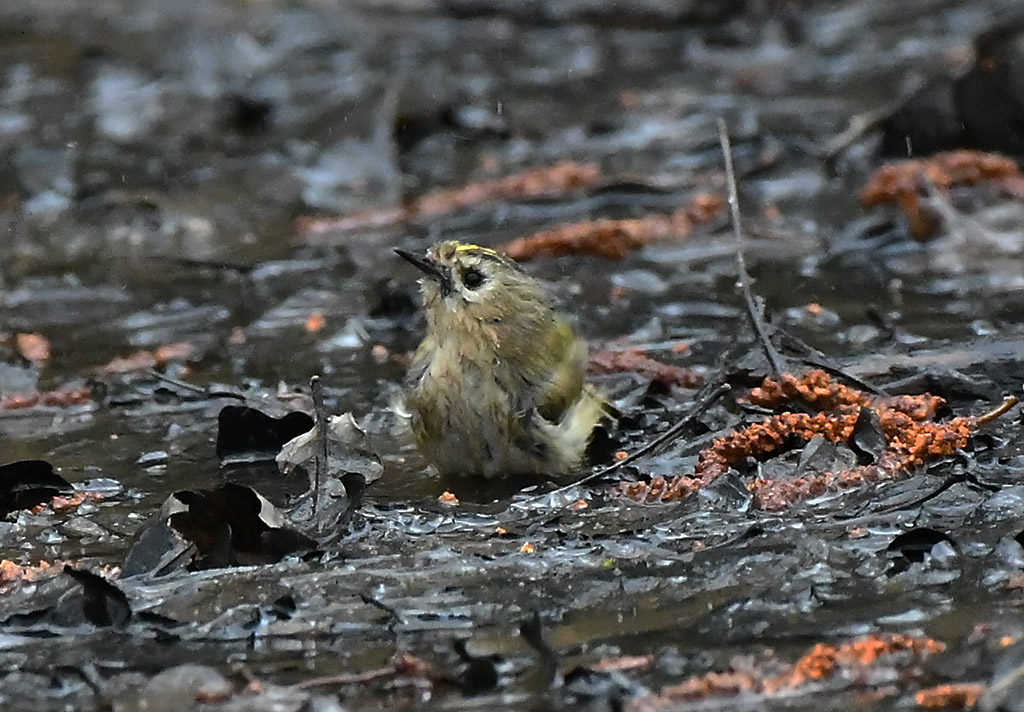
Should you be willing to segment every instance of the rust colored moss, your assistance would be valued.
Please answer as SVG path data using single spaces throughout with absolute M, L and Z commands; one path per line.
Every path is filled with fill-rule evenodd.
M 642 350 L 613 351 L 605 349 L 590 356 L 590 370 L 600 373 L 635 372 L 650 380 L 667 385 L 679 385 L 690 388 L 699 386 L 703 380 L 701 374 L 691 369 L 664 363 L 648 357 Z
M 721 196 L 701 193 L 690 204 L 668 216 L 662 215 L 631 219 L 606 219 L 569 224 L 516 239 L 498 248 L 516 260 L 524 261 L 540 256 L 595 256 L 616 260 L 654 241 L 683 238 L 689 235 L 695 225 L 705 222 L 717 214 L 723 203 Z
M 596 164 L 561 161 L 552 165 L 531 169 L 504 177 L 470 183 L 460 187 L 443 189 L 427 193 L 410 201 L 403 207 L 364 211 L 341 216 L 322 218 L 300 217 L 296 222 L 296 230 L 302 241 L 308 241 L 311 237 L 330 232 L 344 232 L 384 227 L 419 218 L 432 218 L 488 202 L 510 199 L 562 194 L 591 186 L 600 179 L 600 169 Z
M 930 710 L 939 710 L 943 711 L 969 709 L 974 708 L 984 693 L 985 689 L 984 685 L 976 683 L 961 683 L 959 684 L 947 684 L 921 690 L 916 693 L 914 699 L 919 708 Z
M 885 204 L 895 204 L 903 211 L 907 218 L 911 233 L 916 239 L 923 239 L 932 235 L 937 227 L 934 219 L 921 204 L 922 182 L 927 181 L 940 190 L 946 190 L 957 185 L 972 185 L 992 180 L 1007 194 L 1019 198 L 1023 193 L 1024 179 L 1016 163 L 1011 159 L 998 154 L 969 150 L 958 150 L 937 154 L 925 159 L 906 160 L 884 165 L 871 175 L 861 193 L 862 204 L 869 207 Z
M 766 460 L 794 440 L 805 442 L 816 436 L 838 443 L 848 441 L 864 408 L 871 409 L 877 417 L 887 446 L 875 464 L 836 472 L 829 472 L 788 479 L 757 479 L 747 483 L 756 507 L 767 510 L 783 509 L 802 499 L 902 476 L 934 459 L 949 456 L 967 445 L 972 432 L 988 415 L 977 418 L 959 417 L 940 424 L 929 420 L 944 403 L 941 398 L 927 394 L 914 396 L 877 397 L 835 382 L 823 371 L 815 370 L 799 376 L 785 374 L 778 381 L 767 379 L 747 397 L 751 403 L 768 407 L 780 407 L 796 402 L 820 411 L 815 413 L 786 411 L 719 438 L 698 454 L 698 462 L 692 475 L 681 475 L 671 479 L 655 478 L 650 482 L 627 483 L 620 486 L 620 492 L 631 499 L 648 502 L 678 500 L 689 496 L 728 470 L 749 458 Z M 1005 405 L 995 412 L 1005 412 Z
M 633 699 L 627 708 L 633 712 L 666 709 L 681 701 L 696 701 L 718 697 L 728 697 L 744 694 L 767 698 L 829 680 L 841 674 L 852 680 L 864 678 L 870 670 L 884 666 L 903 671 L 944 649 L 944 644 L 929 638 L 898 634 L 881 634 L 868 636 L 838 645 L 821 642 L 815 645 L 793 663 L 788 665 L 772 660 L 755 668 L 708 673 L 692 677 L 677 684 L 665 687 L 659 693 Z

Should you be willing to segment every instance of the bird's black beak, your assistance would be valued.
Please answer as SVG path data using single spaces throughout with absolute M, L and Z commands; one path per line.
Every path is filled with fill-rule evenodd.
M 416 254 L 399 248 L 395 248 L 395 253 L 416 267 L 433 280 L 437 281 L 444 296 L 451 292 L 452 286 L 452 280 L 450 270 L 433 259 L 428 256 Z

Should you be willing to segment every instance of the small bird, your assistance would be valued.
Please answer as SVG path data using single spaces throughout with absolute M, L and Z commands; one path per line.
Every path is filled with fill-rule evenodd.
M 522 271 L 518 263 L 491 249 L 447 240 L 432 246 L 424 256 L 397 249 L 396 253 L 425 273 L 421 286 L 427 321 L 427 334 L 415 353 L 408 377 L 405 406 L 418 451 L 443 474 L 461 474 L 487 477 L 530 474 L 563 475 L 580 464 L 593 430 L 610 406 L 583 381 L 588 358 L 585 342 L 575 334 L 568 322 L 554 310 L 553 299 L 540 283 Z

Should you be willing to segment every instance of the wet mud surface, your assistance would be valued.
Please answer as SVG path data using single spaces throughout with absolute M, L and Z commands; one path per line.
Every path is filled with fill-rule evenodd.
M 864 205 L 864 186 L 900 144 L 1019 152 L 1018 138 L 969 119 L 940 136 L 908 109 L 838 144 L 851 122 L 895 109 L 933 79 L 964 108 L 990 78 L 1008 126 L 1024 126 L 1020 9 L 1013 0 L 873 2 L 435 2 L 279 3 L 25 0 L 0 7 L 0 463 L 50 462 L 17 471 L 35 483 L 0 492 L 0 700 L 6 709 L 513 709 L 674 710 L 1021 709 L 1024 652 L 1024 444 L 1019 404 L 986 421 L 977 419 L 1020 391 L 1024 368 L 1024 209 L 1013 162 L 950 178 L 972 155 L 909 171 L 910 188 L 891 189 L 889 204 Z M 392 248 L 420 251 L 441 238 L 524 250 L 524 270 L 547 283 L 591 345 L 592 380 L 624 414 L 618 427 L 594 443 L 594 471 L 669 429 L 719 382 L 733 389 L 711 402 L 664 448 L 591 483 L 438 478 L 396 429 L 390 408 L 423 328 L 414 276 Z M 850 418 L 849 437 L 804 437 L 802 416 L 825 410 L 805 398 L 759 406 L 751 391 L 770 375 L 736 286 L 737 266 L 716 120 L 722 117 L 732 138 L 749 269 L 791 373 L 822 368 L 857 391 L 861 409 L 821 417 Z M 362 504 L 338 524 L 354 483 L 329 477 L 312 517 L 306 472 L 277 473 L 277 425 L 224 425 L 224 407 L 250 406 L 274 418 L 313 412 L 309 378 L 320 375 L 328 412 L 353 414 L 366 434 L 348 442 L 340 467 L 368 480 Z M 876 418 L 901 395 L 941 397 L 907 434 L 962 424 L 948 452 L 885 470 L 886 457 L 904 446 Z M 720 473 L 667 498 L 633 491 L 699 472 L 714 441 L 774 416 L 790 419 L 777 447 L 728 460 Z M 771 500 L 758 483 L 875 467 L 885 475 Z M 623 247 L 621 259 L 534 249 L 572 239 Z M 260 513 L 245 545 L 234 510 Z M 192 520 L 167 503 L 182 491 Z M 974 46 L 978 36 L 997 28 L 999 42 Z

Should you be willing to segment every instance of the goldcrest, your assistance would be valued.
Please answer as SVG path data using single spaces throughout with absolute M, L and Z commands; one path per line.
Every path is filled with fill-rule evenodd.
M 522 271 L 516 262 L 490 249 L 448 240 L 432 246 L 424 256 L 397 249 L 397 253 L 424 273 L 421 285 L 428 332 L 414 355 L 404 400 L 411 430 L 420 453 L 443 474 L 463 474 L 487 477 L 525 474 L 561 475 L 580 465 L 593 430 L 606 412 L 606 402 L 583 382 L 588 357 L 585 342 L 575 334 L 568 322 L 555 311 L 552 297 L 540 283 Z

